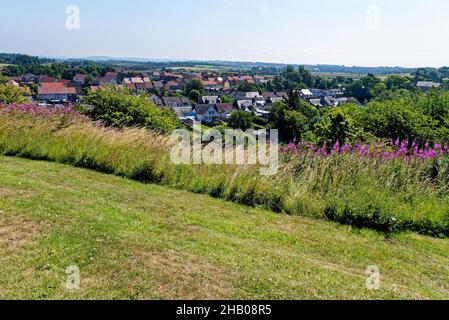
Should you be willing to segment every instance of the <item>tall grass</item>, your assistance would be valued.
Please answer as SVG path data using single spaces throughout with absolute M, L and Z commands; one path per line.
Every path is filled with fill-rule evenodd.
M 327 157 L 313 157 L 306 153 L 284 154 L 278 174 L 270 177 L 260 175 L 258 168 L 251 166 L 213 165 L 173 165 L 169 160 L 170 141 L 165 137 L 144 129 L 132 128 L 118 130 L 105 127 L 73 112 L 39 114 L 0 106 L 0 154 L 59 162 L 92 169 L 146 182 L 152 182 L 213 196 L 252 206 L 262 206 L 275 211 L 295 215 L 302 215 L 331 220 L 358 227 L 367 227 L 388 233 L 406 230 L 439 237 L 449 236 L 449 161 L 445 157 L 424 161 L 383 161 L 378 159 L 358 157 L 351 154 L 337 154 Z

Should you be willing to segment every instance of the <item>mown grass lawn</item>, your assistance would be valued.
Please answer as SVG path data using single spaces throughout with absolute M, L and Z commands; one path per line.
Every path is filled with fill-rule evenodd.
M 410 233 L 397 235 L 390 239 L 375 231 L 353 229 L 333 223 L 298 217 L 290 217 L 234 204 L 204 196 L 153 185 L 146 185 L 114 176 L 58 164 L 5 157 L 0 157 L 0 298 L 63 299 L 226 299 L 316 299 L 335 298 L 342 299 L 373 298 L 404 299 L 449 298 L 449 240 L 429 238 Z M 377 264 L 381 272 L 381 290 L 374 291 L 366 290 L 366 267 Z M 81 273 L 80 289 L 71 291 L 65 288 L 67 266 L 77 265 Z

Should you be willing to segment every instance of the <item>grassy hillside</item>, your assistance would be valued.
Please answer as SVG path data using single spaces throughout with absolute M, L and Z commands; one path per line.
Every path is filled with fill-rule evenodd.
M 346 153 L 338 152 L 324 156 L 316 156 L 317 150 L 293 150 L 281 152 L 280 166 L 277 174 L 273 176 L 261 176 L 257 166 L 245 165 L 174 165 L 169 158 L 171 143 L 167 137 L 144 129 L 133 128 L 113 129 L 93 122 L 69 108 L 44 108 L 33 105 L 0 106 L 0 154 L 68 164 L 145 182 L 150 182 L 196 193 L 206 194 L 233 202 L 255 207 L 263 207 L 273 211 L 334 221 L 353 226 L 370 228 L 390 234 L 403 231 L 411 231 L 436 237 L 449 237 L 449 146 L 445 146 L 445 150 L 437 149 L 425 150 L 416 148 L 417 156 L 407 160 L 400 148 L 394 153 L 399 157 L 384 161 L 385 154 L 372 145 L 358 145 L 359 151 Z M 441 155 L 437 157 L 421 160 L 430 154 Z M 395 154 L 386 152 L 390 156 Z
M 448 240 L 430 238 L 413 234 L 398 234 L 389 239 L 374 231 L 358 230 L 328 222 L 276 214 L 186 192 L 153 185 L 147 185 L 113 176 L 59 164 L 5 157 L 0 158 L 0 298 L 66 299 L 91 298 L 118 299 L 171 298 L 247 298 L 264 299 L 345 298 L 449 298 L 449 263 Z M 368 291 L 365 286 L 366 276 L 365 271 L 368 265 L 379 265 L 382 274 L 380 291 Z M 81 285 L 78 291 L 65 290 L 66 268 L 71 265 L 78 265 L 81 273 Z

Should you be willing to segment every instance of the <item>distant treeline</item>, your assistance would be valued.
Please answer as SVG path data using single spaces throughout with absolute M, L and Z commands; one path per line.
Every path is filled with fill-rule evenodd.
M 429 81 L 442 82 L 449 77 L 449 67 L 435 68 L 413 68 L 391 67 L 367 67 L 335 65 L 292 65 L 271 63 L 253 62 L 211 61 L 135 61 L 128 59 L 94 59 L 90 60 L 86 59 L 57 59 L 42 58 L 21 54 L 0 53 L 0 63 L 12 65 L 3 69 L 3 74 L 11 76 L 16 76 L 28 73 L 32 73 L 37 75 L 46 74 L 59 77 L 65 77 L 79 72 L 90 74 L 94 76 L 103 74 L 113 69 L 118 70 L 125 70 L 133 72 L 144 70 L 171 68 L 192 68 L 200 66 L 213 69 L 220 68 L 248 73 L 264 75 L 281 75 L 290 67 L 296 68 L 301 67 L 308 71 L 315 73 L 342 75 L 365 75 L 369 74 L 377 76 L 381 75 L 412 74 L 416 81 Z
M 38 58 L 38 57 L 21 54 L 0 53 L 0 63 L 6 64 L 25 65 L 39 64 L 54 63 L 55 61 L 56 60 L 44 58 Z

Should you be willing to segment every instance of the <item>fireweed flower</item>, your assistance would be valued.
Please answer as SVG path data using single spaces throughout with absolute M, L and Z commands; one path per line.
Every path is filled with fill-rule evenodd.
M 361 158 L 377 159 L 383 162 L 401 160 L 406 162 L 410 162 L 415 160 L 422 161 L 444 157 L 449 155 L 449 146 L 437 143 L 432 146 L 427 142 L 421 149 L 416 142 L 411 143 L 398 139 L 387 144 L 384 142 L 371 144 L 356 144 L 352 145 L 347 143 L 343 146 L 337 141 L 329 152 L 326 144 L 320 147 L 310 143 L 302 142 L 296 145 L 293 141 L 282 150 L 287 153 L 295 153 L 308 154 L 313 157 L 328 157 L 340 154 L 346 154 L 350 156 L 357 156 Z
M 9 105 L 0 105 L 0 112 L 19 112 L 33 115 L 39 117 L 56 117 L 54 116 L 69 117 L 76 118 L 81 117 L 81 114 L 75 111 L 71 105 L 65 106 L 67 105 L 57 105 L 49 107 L 45 107 L 34 104 L 13 104 Z

